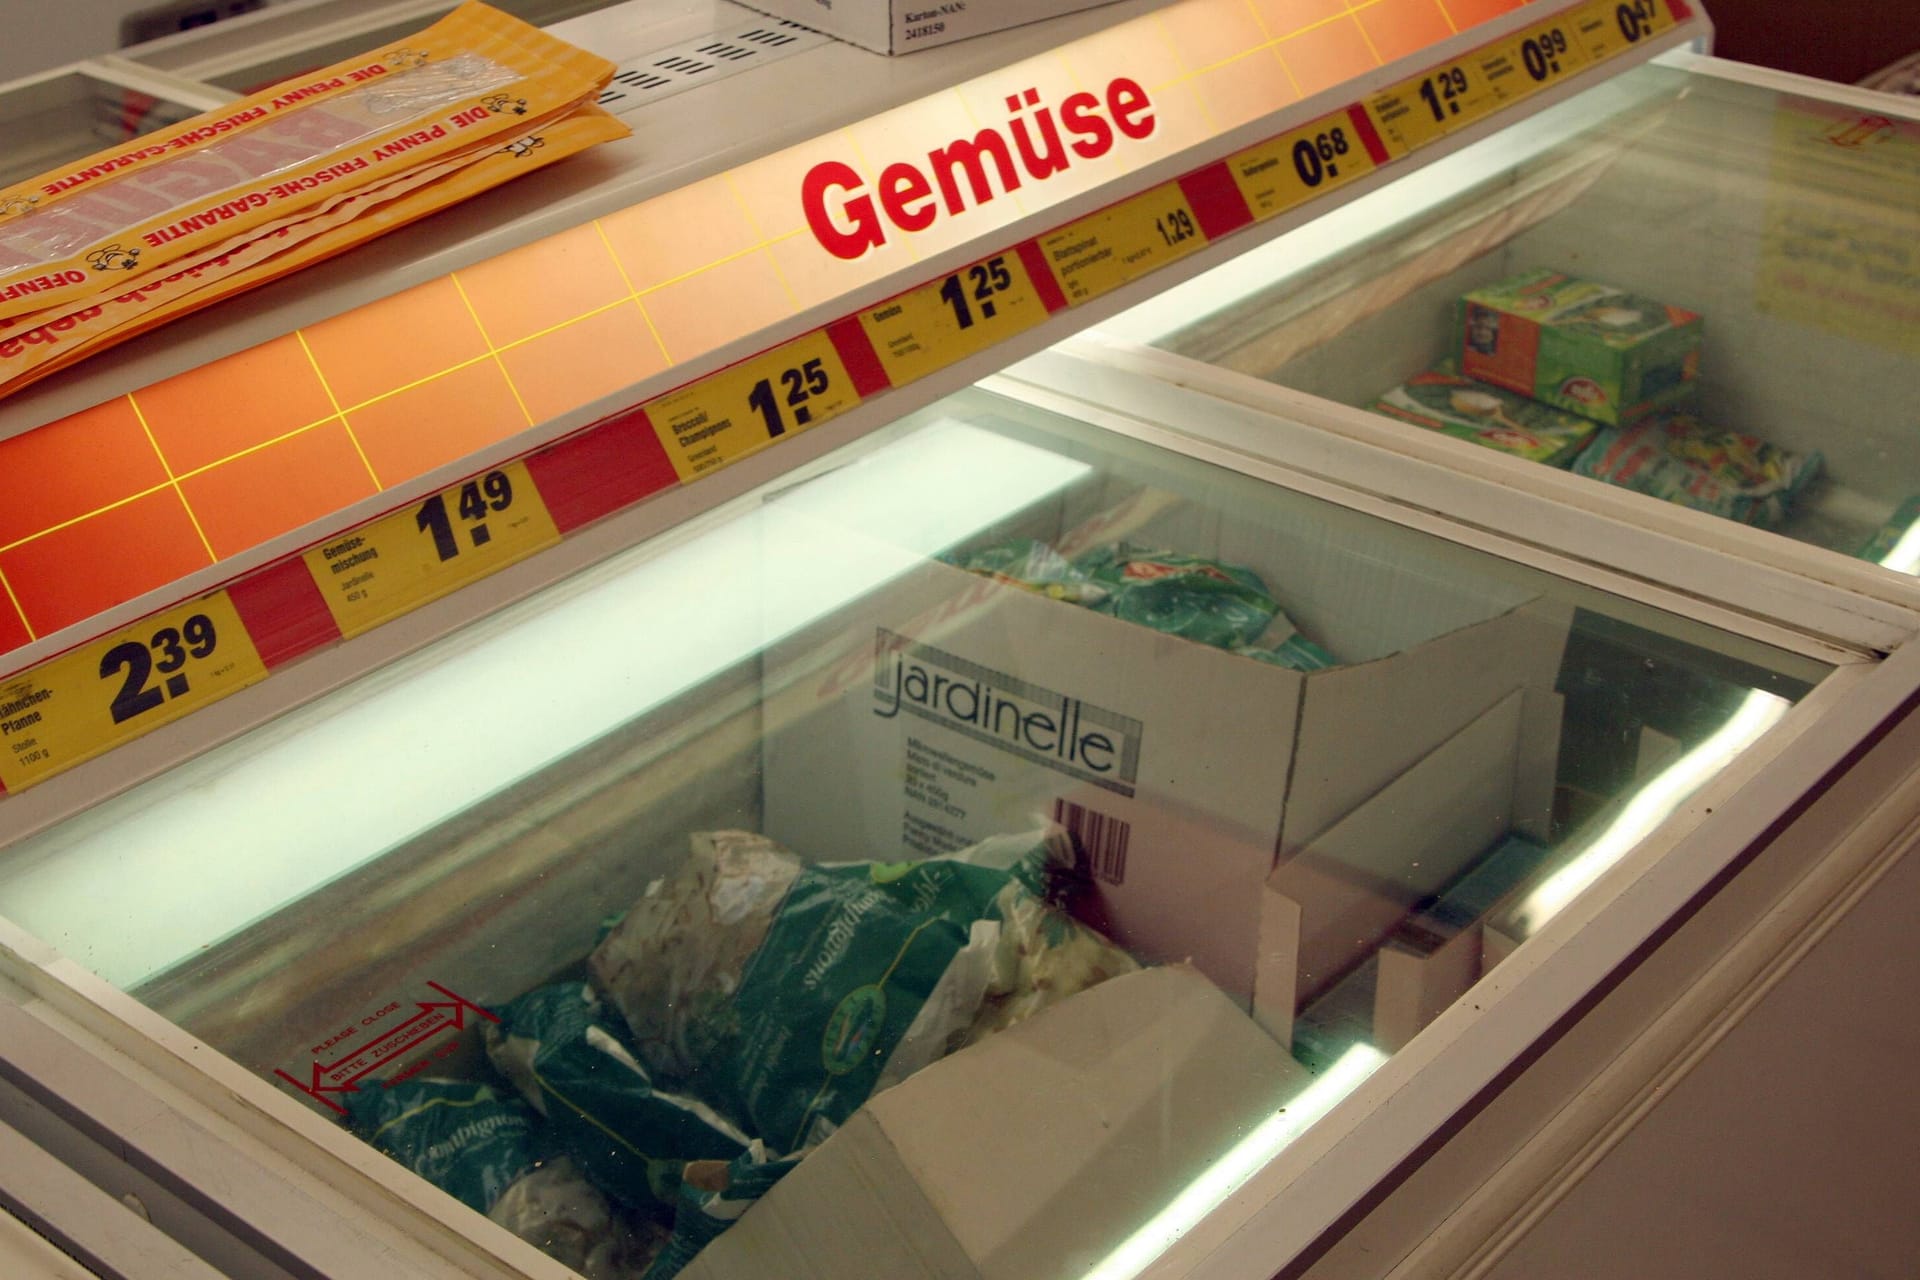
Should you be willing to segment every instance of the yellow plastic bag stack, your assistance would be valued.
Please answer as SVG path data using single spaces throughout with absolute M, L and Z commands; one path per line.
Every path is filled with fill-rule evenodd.
M 403 44 L 262 90 L 243 100 L 0 192 L 0 397 L 166 321 L 325 258 L 493 186 L 629 131 L 592 103 L 614 74 L 614 65 L 485 5 L 472 0 Z

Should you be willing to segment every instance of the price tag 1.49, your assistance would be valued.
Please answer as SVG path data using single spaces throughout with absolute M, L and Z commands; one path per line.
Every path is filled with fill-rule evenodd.
M 1207 239 L 1178 183 L 1167 183 L 1073 223 L 1040 239 L 1040 248 L 1064 295 L 1072 304 L 1089 300 L 1207 245 Z
M 225 591 L 174 608 L 0 683 L 0 784 L 14 792 L 172 721 L 267 676 L 266 667 Z
M 1372 173 L 1376 166 L 1353 121 L 1342 110 L 1230 157 L 1228 163 L 1232 176 L 1255 219 L 1262 220 L 1292 208 L 1320 194 Z
M 559 541 L 559 533 L 523 462 L 514 462 L 436 493 L 416 507 L 386 516 L 305 552 L 304 560 L 344 637 L 356 635 Z
M 860 321 L 892 385 L 897 387 L 948 366 L 1047 319 L 1047 307 L 1028 274 L 1019 253 L 1011 250 L 975 263 L 860 314 Z
M 827 333 L 817 330 L 646 404 L 645 411 L 682 483 L 726 465 L 789 435 L 804 431 L 859 404 L 860 396 Z

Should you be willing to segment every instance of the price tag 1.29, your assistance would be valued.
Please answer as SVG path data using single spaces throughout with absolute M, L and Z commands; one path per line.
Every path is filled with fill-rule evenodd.
M 643 407 L 682 483 L 719 468 L 792 434 L 799 433 L 857 405 L 860 397 L 829 336 L 817 330 L 648 403 Z
M 1378 94 L 1368 103 L 1381 136 L 1391 155 L 1398 157 L 1452 131 L 1473 123 L 1497 107 L 1501 101 L 1479 65 L 1470 57 L 1440 66 Z
M 560 536 L 524 463 L 514 462 L 436 493 L 415 507 L 382 518 L 305 552 L 305 562 L 343 635 L 354 636 L 558 541 Z
M 898 387 L 945 367 L 1044 321 L 1048 315 L 1046 305 L 1028 274 L 1019 253 L 1011 250 L 975 263 L 860 314 L 860 322 L 893 386 Z
M 225 591 L 174 608 L 0 683 L 0 784 L 14 792 L 220 699 L 266 676 L 266 667 Z
M 1072 223 L 1040 239 L 1040 248 L 1064 295 L 1072 304 L 1089 300 L 1207 245 L 1207 238 L 1178 183 L 1167 183 Z
M 1372 173 L 1375 163 L 1347 112 L 1340 111 L 1234 155 L 1227 160 L 1232 176 L 1256 221 L 1287 211 L 1317 195 Z

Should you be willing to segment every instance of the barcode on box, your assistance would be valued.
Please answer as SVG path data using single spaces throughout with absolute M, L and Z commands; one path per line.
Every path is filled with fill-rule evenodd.
M 1064 828 L 1072 838 L 1081 863 L 1096 879 L 1115 885 L 1124 884 L 1131 824 L 1063 799 L 1055 799 L 1053 806 L 1053 820 Z

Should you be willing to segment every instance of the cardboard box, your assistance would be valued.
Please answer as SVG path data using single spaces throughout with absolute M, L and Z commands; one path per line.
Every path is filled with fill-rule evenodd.
M 1552 407 L 1517 393 L 1464 377 L 1449 363 L 1415 376 L 1383 395 L 1372 407 L 1375 412 L 1512 455 L 1554 466 L 1568 466 L 1600 429 L 1597 421 Z
M 1507 582 L 1422 561 L 1441 552 L 1408 532 L 1363 521 L 1330 537 L 1328 513 L 1317 504 L 1264 501 L 1240 508 L 1222 492 L 1191 502 L 1144 490 L 1071 494 L 1011 530 L 1072 550 L 1114 536 L 1250 566 L 1273 587 L 1301 631 L 1353 665 L 1303 675 L 922 560 L 810 629 L 769 644 L 764 665 L 763 831 L 811 859 L 935 856 L 1053 816 L 1074 832 L 1094 880 L 1090 919 L 1148 961 L 1191 961 L 1237 1000 L 1254 996 L 1264 884 L 1279 854 L 1302 846 L 1516 689 L 1553 687 L 1570 615 Z
M 880 54 L 903 54 L 1097 6 L 1108 0 L 745 0 L 751 8 L 792 21 Z
M 1605 423 L 1627 425 L 1657 408 L 1682 405 L 1693 395 L 1704 323 L 1698 314 L 1613 287 L 1542 268 L 1465 294 L 1458 305 L 1460 371 L 1469 377 Z
M 932 1065 L 871 1100 L 683 1272 L 684 1280 L 842 1280 L 849 1276 L 884 1276 L 892 1280 L 1006 1280 L 1083 1274 L 1307 1085 L 1308 1074 L 1191 968 L 1167 967 L 1121 977 L 1073 997 L 1021 1025 Z
M 1559 694 L 1531 687 L 1507 695 L 1311 843 L 1279 864 L 1265 882 L 1255 1016 L 1277 1037 L 1289 1035 L 1292 1016 L 1379 954 L 1374 1006 L 1384 999 L 1397 1016 L 1411 1003 L 1416 1011 L 1396 1024 L 1403 1028 L 1423 1003 L 1421 995 L 1391 985 L 1398 974 L 1423 985 L 1423 966 L 1404 966 L 1385 946 L 1413 913 L 1465 877 L 1489 850 L 1515 831 L 1542 842 L 1549 838 L 1561 707 Z M 1448 954 L 1468 986 L 1478 974 L 1480 951 L 1463 943 L 1458 956 Z

